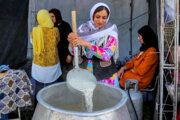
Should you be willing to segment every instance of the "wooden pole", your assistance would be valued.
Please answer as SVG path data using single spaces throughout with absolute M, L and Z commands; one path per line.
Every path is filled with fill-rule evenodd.
M 72 24 L 73 32 L 76 36 L 77 35 L 77 31 L 76 18 L 76 11 L 72 11 Z M 79 64 L 78 51 L 78 47 L 74 47 L 74 58 L 75 62 L 74 60 L 75 64 L 75 68 L 79 68 Z
M 72 24 L 73 32 L 76 36 L 77 35 L 77 31 L 76 18 L 76 11 L 72 11 Z

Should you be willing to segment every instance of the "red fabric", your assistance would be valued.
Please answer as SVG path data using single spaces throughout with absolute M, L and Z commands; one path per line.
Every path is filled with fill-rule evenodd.
M 180 106 L 179 104 L 177 116 L 176 120 L 180 120 Z
M 178 83 L 180 86 L 180 69 L 178 72 Z

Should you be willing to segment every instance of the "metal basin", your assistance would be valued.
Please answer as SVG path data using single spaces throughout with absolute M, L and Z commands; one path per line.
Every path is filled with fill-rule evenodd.
M 130 116 L 126 105 L 127 100 L 127 96 L 125 92 L 119 88 L 113 87 L 113 86 L 98 82 L 95 91 L 94 89 L 93 100 L 93 112 L 86 112 L 85 105 L 83 104 L 84 102 L 83 96 L 79 96 L 70 91 L 67 87 L 66 83 L 64 81 L 63 83 L 59 83 L 51 85 L 40 90 L 37 96 L 38 102 L 38 104 L 34 113 L 32 120 L 130 120 Z

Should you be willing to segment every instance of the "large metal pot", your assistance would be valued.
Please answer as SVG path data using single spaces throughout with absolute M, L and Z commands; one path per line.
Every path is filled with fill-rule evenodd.
M 32 120 L 130 120 L 130 116 L 126 105 L 127 100 L 127 96 L 125 92 L 119 88 L 113 87 L 113 86 L 102 83 L 98 83 L 93 95 L 93 112 L 85 112 L 84 105 L 82 104 L 84 99 L 83 100 L 83 96 L 79 96 L 71 92 L 67 87 L 65 82 L 61 83 L 59 83 L 51 85 L 42 89 L 37 95 L 38 103 Z

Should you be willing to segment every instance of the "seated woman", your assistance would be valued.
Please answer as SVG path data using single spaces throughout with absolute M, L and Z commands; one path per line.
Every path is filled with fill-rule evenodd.
M 124 88 L 125 86 L 125 80 L 130 79 L 136 79 L 139 83 L 139 89 L 143 89 L 147 87 L 151 82 L 155 73 L 157 65 L 158 65 L 158 51 L 159 53 L 158 46 L 158 42 L 157 37 L 153 30 L 148 26 L 144 26 L 138 30 L 138 38 L 141 44 L 140 50 L 138 54 L 133 58 L 133 60 L 127 62 L 118 72 L 118 77 L 120 78 L 119 82 L 120 86 Z

